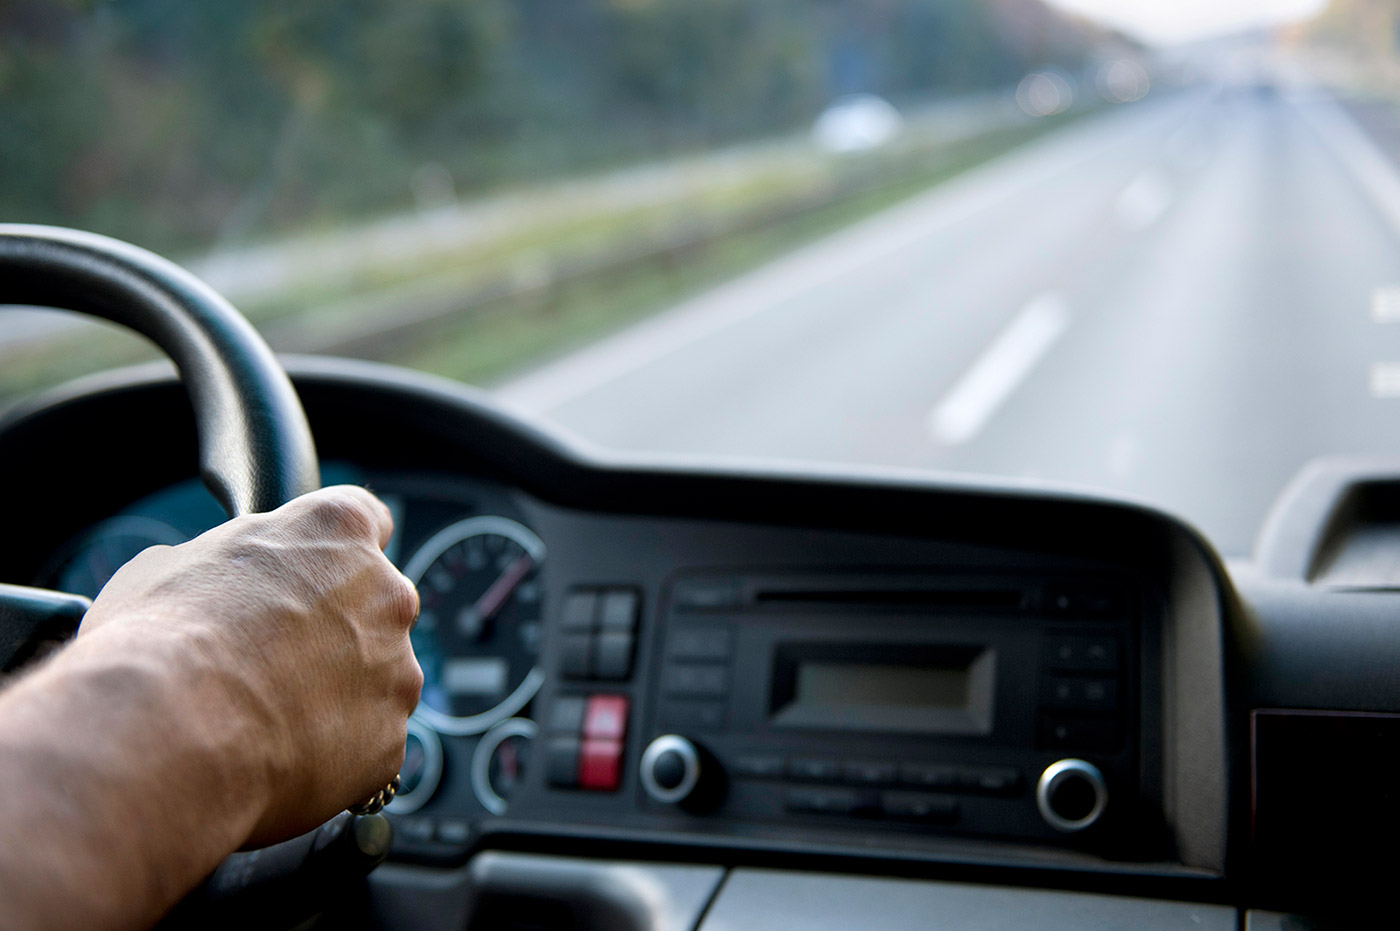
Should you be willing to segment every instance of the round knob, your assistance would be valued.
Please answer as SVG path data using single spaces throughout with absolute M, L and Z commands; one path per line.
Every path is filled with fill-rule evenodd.
M 678 735 L 663 735 L 653 740 L 643 753 L 640 764 L 641 778 L 644 789 L 651 798 L 661 803 L 676 804 L 684 802 L 695 792 L 701 777 L 701 754 L 692 742 Z
M 1036 794 L 1038 808 L 1045 821 L 1057 830 L 1068 833 L 1084 830 L 1098 821 L 1107 806 L 1108 792 L 1102 773 L 1097 767 L 1081 759 L 1064 759 L 1051 764 L 1040 777 Z

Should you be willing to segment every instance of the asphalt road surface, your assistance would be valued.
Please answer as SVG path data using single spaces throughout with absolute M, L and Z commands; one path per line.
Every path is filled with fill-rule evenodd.
M 1047 479 L 1138 497 L 1187 518 L 1229 554 L 1247 554 L 1272 499 L 1307 460 L 1323 454 L 1400 455 L 1400 174 L 1330 96 L 1316 88 L 1215 88 L 1169 93 L 1093 115 L 1009 155 L 500 388 L 505 402 L 552 419 L 601 446 L 631 451 L 867 463 Z

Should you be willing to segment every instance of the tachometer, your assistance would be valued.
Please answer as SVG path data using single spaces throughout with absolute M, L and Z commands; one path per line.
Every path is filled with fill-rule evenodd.
M 545 678 L 537 665 L 541 641 L 542 587 L 538 577 L 547 551 L 538 537 L 519 523 L 502 517 L 486 516 L 459 521 L 434 535 L 409 560 L 404 573 L 419 588 L 421 612 L 411 638 L 425 677 L 417 717 L 443 733 L 455 735 L 478 734 L 519 712 L 533 697 Z

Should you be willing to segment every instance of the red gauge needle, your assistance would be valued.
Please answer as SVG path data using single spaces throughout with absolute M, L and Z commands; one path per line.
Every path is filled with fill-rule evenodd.
M 525 554 L 512 563 L 460 619 L 459 624 L 465 629 L 469 627 L 478 635 L 486 622 L 495 615 L 534 568 L 536 563 L 529 554 Z

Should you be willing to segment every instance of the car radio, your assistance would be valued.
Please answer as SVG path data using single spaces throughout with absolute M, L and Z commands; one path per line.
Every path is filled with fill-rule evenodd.
M 659 670 L 646 701 L 639 766 L 644 809 L 761 826 L 829 828 L 881 822 L 881 830 L 1108 843 L 1137 799 L 1139 597 L 1123 579 L 960 576 L 700 575 L 673 579 L 661 618 Z

